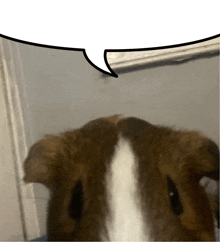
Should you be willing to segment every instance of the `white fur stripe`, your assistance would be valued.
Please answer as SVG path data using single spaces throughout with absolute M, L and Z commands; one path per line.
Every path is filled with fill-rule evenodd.
M 108 235 L 108 240 L 113 241 L 146 241 L 146 230 L 144 222 L 139 204 L 140 202 L 137 190 L 137 176 L 136 172 L 137 166 L 137 161 L 130 145 L 129 141 L 125 140 L 124 138 L 120 137 L 113 158 L 109 171 L 107 175 L 107 181 L 108 201 L 110 210 L 110 214 L 106 220 L 106 223 Z

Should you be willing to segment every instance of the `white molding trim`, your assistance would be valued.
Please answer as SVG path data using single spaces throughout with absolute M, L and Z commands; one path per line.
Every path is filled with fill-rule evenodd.
M 207 41 L 202 42 L 195 44 L 172 48 L 154 50 L 142 51 L 120 52 L 107 52 L 107 59 L 109 64 L 113 70 L 128 68 L 132 68 L 137 67 L 142 65 L 155 64 L 163 62 L 169 62 L 169 63 L 173 62 L 177 63 L 182 61 L 191 59 L 196 56 L 215 53 L 219 52 L 220 44 L 220 38 L 214 38 L 214 39 Z
M 11 41 L 4 41 L 4 44 L 2 38 L 0 38 L 0 64 L 2 67 L 3 74 L 3 78 L 4 93 L 7 104 L 7 112 L 9 120 L 10 126 L 9 126 L 14 154 L 14 161 L 16 169 L 17 185 L 20 196 L 20 201 L 21 213 L 23 224 L 24 233 L 25 239 L 29 240 L 40 236 L 40 231 L 34 194 L 33 189 L 33 185 L 31 184 L 26 185 L 23 181 L 24 174 L 23 167 L 23 162 L 26 156 L 28 151 L 25 132 L 23 114 L 22 115 L 21 102 L 17 83 L 18 77 L 18 71 L 20 79 L 23 75 L 23 70 L 21 62 L 15 72 L 15 65 L 14 60 L 19 61 L 19 48 L 17 47 L 16 51 L 12 48 Z M 7 58 L 5 53 L 5 52 L 7 52 Z

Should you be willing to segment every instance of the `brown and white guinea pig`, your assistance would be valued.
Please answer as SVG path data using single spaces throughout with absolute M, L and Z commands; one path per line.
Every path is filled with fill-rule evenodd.
M 199 183 L 200 179 L 204 176 L 219 180 L 219 151 L 217 145 L 197 132 L 185 131 L 177 131 L 167 127 L 155 126 L 145 121 L 135 118 L 127 118 L 116 115 L 110 117 L 98 119 L 90 122 L 81 128 L 63 133 L 58 136 L 49 135 L 32 146 L 24 165 L 25 175 L 24 182 L 35 182 L 44 184 L 50 191 L 50 200 L 48 205 L 47 236 L 49 241 L 61 241 L 65 240 L 72 241 L 215 241 L 213 217 L 211 207 L 203 189 Z

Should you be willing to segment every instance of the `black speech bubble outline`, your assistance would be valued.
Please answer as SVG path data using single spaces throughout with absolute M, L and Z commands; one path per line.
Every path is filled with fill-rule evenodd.
M 76 51 L 82 51 L 86 60 L 96 69 L 105 74 L 113 77 L 118 78 L 118 76 L 111 68 L 107 60 L 107 52 L 130 52 L 158 50 L 161 49 L 166 49 L 180 47 L 195 44 L 207 41 L 220 37 L 220 34 L 214 35 L 214 36 L 195 41 L 188 42 L 180 44 L 172 45 L 157 47 L 147 48 L 127 49 L 105 49 L 104 52 L 104 59 L 105 63 L 108 68 L 110 72 L 110 73 L 105 71 L 97 66 L 91 61 L 87 55 L 86 50 L 87 49 L 81 48 L 71 48 L 65 47 L 53 46 L 35 43 L 30 42 L 14 38 L 4 35 L 0 34 L 0 37 L 13 41 L 21 43 L 40 47 L 48 48 L 65 50 Z

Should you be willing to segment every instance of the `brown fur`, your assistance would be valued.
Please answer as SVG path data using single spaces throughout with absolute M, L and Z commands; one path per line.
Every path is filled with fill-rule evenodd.
M 122 118 L 118 115 L 98 119 L 90 122 L 79 129 L 63 133 L 58 136 L 49 135 L 32 146 L 24 165 L 26 182 L 40 182 L 49 188 L 51 193 L 48 209 L 47 235 L 49 240 L 68 240 L 99 241 L 100 230 L 105 233 L 104 219 L 108 211 L 105 190 L 105 175 L 110 163 L 119 134 L 124 136 L 131 140 L 133 148 L 139 162 L 139 184 L 142 201 L 142 207 L 147 219 L 146 223 L 151 226 L 151 240 L 158 241 L 214 241 L 214 230 L 212 214 L 208 200 L 198 180 L 205 175 L 218 180 L 219 152 L 217 147 L 214 143 L 197 132 L 177 131 L 169 128 L 152 125 L 142 120 L 131 118 Z M 83 214 L 80 222 L 73 220 L 68 213 L 68 207 L 70 203 L 72 191 L 77 181 L 81 181 L 83 186 Z M 179 216 L 174 214 L 171 209 L 168 197 L 166 180 L 167 176 L 171 177 L 178 189 L 180 198 L 185 211 Z

